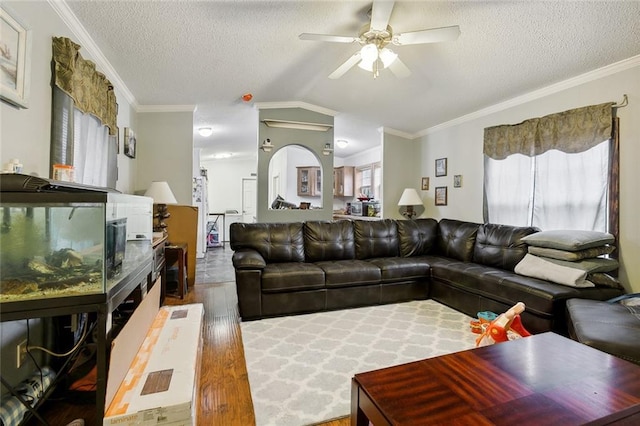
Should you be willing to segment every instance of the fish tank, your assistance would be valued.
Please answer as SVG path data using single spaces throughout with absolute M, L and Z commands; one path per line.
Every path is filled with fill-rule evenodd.
M 124 194 L 111 189 L 62 182 L 21 174 L 0 174 L 0 305 L 16 302 L 107 293 L 142 263 L 152 258 L 152 238 L 153 200 L 147 197 Z

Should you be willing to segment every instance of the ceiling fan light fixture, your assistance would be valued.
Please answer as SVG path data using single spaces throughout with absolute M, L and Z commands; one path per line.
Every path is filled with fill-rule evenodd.
M 380 52 L 379 56 L 381 61 L 383 62 L 383 68 L 387 68 L 389 66 L 397 59 L 398 55 L 390 49 L 386 48 L 383 48 Z
M 379 51 L 377 46 L 374 44 L 367 44 L 362 47 L 362 48 L 360 52 L 362 60 L 363 61 L 372 63 L 379 58 Z

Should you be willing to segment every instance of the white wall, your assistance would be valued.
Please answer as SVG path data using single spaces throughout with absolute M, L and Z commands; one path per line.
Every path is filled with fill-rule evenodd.
M 387 218 L 402 219 L 403 217 L 400 213 L 400 209 L 397 204 L 405 188 L 414 188 L 421 194 L 420 187 L 421 177 L 415 172 L 419 170 L 420 158 L 420 148 L 418 143 L 402 137 L 385 133 L 383 144 L 383 159 L 382 164 L 383 178 L 382 187 L 383 217 Z M 422 209 L 416 209 L 418 213 Z
M 201 161 L 201 166 L 207 169 L 208 177 L 208 191 L 209 209 L 210 213 L 223 213 L 228 210 L 237 210 L 240 214 L 242 211 L 242 179 L 255 176 L 257 166 L 255 159 L 231 159 L 222 159 Z
M 638 188 L 638 163 L 640 159 L 640 73 L 640 59 L 633 62 L 624 62 L 616 66 L 612 66 L 590 77 L 577 78 L 560 86 L 559 90 L 530 94 L 525 102 L 512 102 L 512 106 L 505 109 L 496 108 L 485 114 L 476 114 L 474 118 L 431 131 L 420 140 L 421 173 L 432 178 L 428 193 L 426 217 L 447 218 L 482 222 L 483 160 L 483 128 L 503 124 L 515 124 L 527 119 L 583 106 L 608 102 L 621 102 L 624 94 L 629 96 L 629 106 L 617 110 L 620 123 L 620 229 L 619 253 L 621 263 L 620 278 L 626 288 L 636 292 L 640 291 L 640 232 L 640 192 Z M 448 185 L 448 206 L 435 207 L 433 201 L 434 186 Z M 434 160 L 443 157 L 448 158 L 448 173 L 446 177 L 434 178 Z M 463 174 L 463 188 L 453 188 L 453 174 Z
M 136 191 L 144 192 L 152 181 L 167 181 L 180 205 L 192 205 L 193 151 L 193 112 L 145 112 L 138 114 L 138 127 L 136 131 L 137 137 L 137 156 L 140 160 L 138 164 L 136 180 Z
M 3 6 L 8 6 L 27 28 L 31 28 L 32 40 L 29 105 L 28 109 L 19 109 L 4 102 L 0 102 L 0 163 L 5 163 L 14 158 L 19 158 L 24 166 L 24 172 L 28 174 L 35 173 L 43 177 L 50 177 L 49 161 L 50 155 L 51 106 L 52 92 L 51 83 L 52 37 L 64 36 L 78 42 L 74 34 L 47 2 L 2 1 Z M 119 176 L 116 188 L 126 193 L 132 193 L 136 160 L 128 159 L 123 152 L 123 129 L 135 123 L 135 112 L 113 80 L 119 109 L 117 118 L 119 127 L 120 153 L 118 157 Z M 89 51 L 81 49 L 80 53 L 85 59 L 94 60 Z M 105 72 L 98 67 L 99 71 Z

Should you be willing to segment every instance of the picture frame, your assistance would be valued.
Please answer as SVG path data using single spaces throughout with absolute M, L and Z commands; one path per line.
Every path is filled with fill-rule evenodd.
M 132 158 L 136 158 L 136 141 L 135 132 L 131 128 L 125 127 L 124 130 L 124 154 L 128 157 Z
M 447 188 L 448 187 L 445 186 L 441 187 L 436 187 L 435 190 L 435 205 L 438 206 L 446 206 L 447 204 Z
M 435 160 L 435 176 L 438 177 L 447 176 L 447 158 L 440 158 Z
M 31 60 L 31 46 L 32 42 L 31 31 L 17 17 L 10 9 L 3 5 L 0 10 L 0 99 L 19 108 L 28 108 L 29 103 Z
M 462 186 L 462 175 L 454 175 L 454 177 L 453 184 L 454 188 L 461 188 Z
M 429 190 L 429 177 L 422 177 L 421 184 L 421 189 L 424 191 Z

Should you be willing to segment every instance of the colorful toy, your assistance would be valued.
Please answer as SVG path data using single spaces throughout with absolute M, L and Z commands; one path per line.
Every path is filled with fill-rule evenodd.
M 470 325 L 471 330 L 473 333 L 480 334 L 484 331 L 491 321 L 495 320 L 499 316 L 493 312 L 487 311 L 477 312 L 477 319 L 471 320 Z
M 519 302 L 504 313 L 499 315 L 496 319 L 492 320 L 488 325 L 482 324 L 482 331 L 476 340 L 476 346 L 479 346 L 486 337 L 491 343 L 497 343 L 529 336 L 532 335 L 523 327 L 521 320 L 520 315 L 525 309 L 524 303 Z

